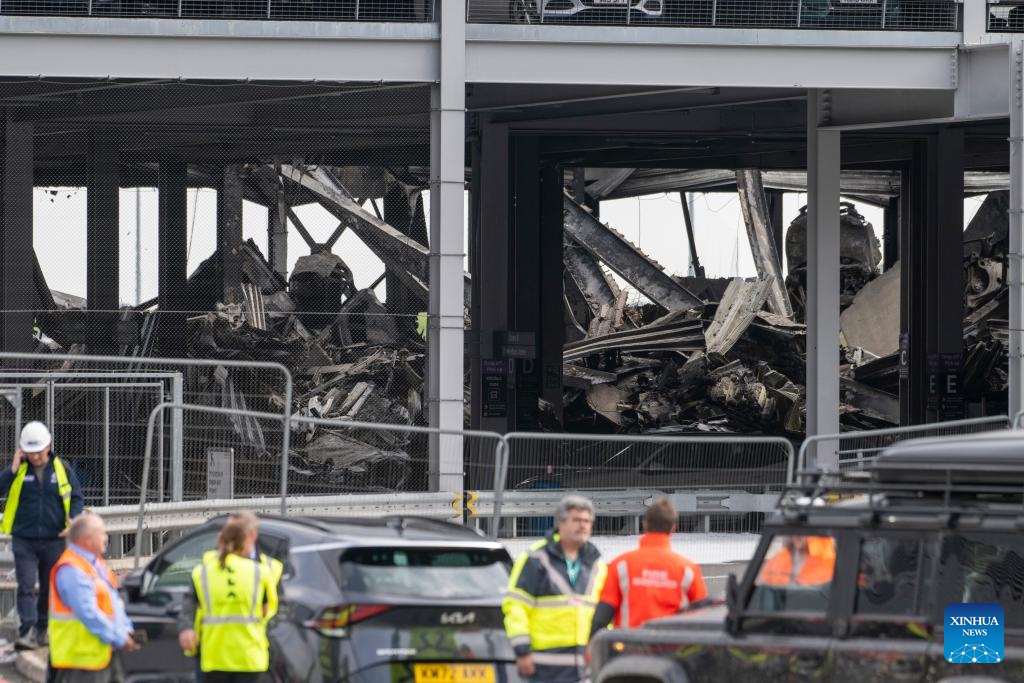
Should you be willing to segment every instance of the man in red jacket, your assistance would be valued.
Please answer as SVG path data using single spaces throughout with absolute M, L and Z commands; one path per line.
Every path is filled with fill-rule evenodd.
M 675 614 L 693 603 L 707 598 L 707 590 L 699 565 L 671 550 L 670 536 L 676 529 L 678 513 L 669 500 L 662 498 L 654 501 L 644 513 L 645 534 L 641 537 L 638 549 L 620 555 L 610 563 L 607 577 L 593 621 L 592 634 L 605 627 L 614 619 L 617 628 L 635 628 L 650 619 Z

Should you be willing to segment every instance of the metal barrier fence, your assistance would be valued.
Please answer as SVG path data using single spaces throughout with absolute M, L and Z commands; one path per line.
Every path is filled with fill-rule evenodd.
M 467 21 L 477 23 L 687 26 L 700 27 L 948 31 L 959 30 L 960 3 L 955 0 L 468 0 Z
M 54 450 L 77 474 L 87 503 L 106 505 L 136 501 L 138 471 L 125 466 L 125 460 L 131 461 L 131 454 L 142 452 L 145 419 L 152 407 L 168 399 L 180 402 L 183 393 L 183 377 L 179 372 L 117 372 L 103 373 L 81 372 L 13 372 L 0 369 L 0 395 L 6 400 L 0 404 L 0 443 L 9 443 L 16 450 L 20 426 L 31 420 L 40 420 L 49 425 L 54 437 Z M 169 424 L 168 439 L 159 443 L 161 454 L 166 445 L 172 452 L 182 447 L 181 422 L 172 420 Z M 111 466 L 115 456 L 118 461 L 116 470 Z
M 110 404 L 109 420 L 116 424 L 108 450 L 117 456 L 110 494 L 112 501 L 136 502 L 143 482 L 147 421 L 153 406 L 165 402 L 223 406 L 240 410 L 271 413 L 275 419 L 258 424 L 245 420 L 215 424 L 175 410 L 167 414 L 159 432 L 163 437 L 157 445 L 157 457 L 170 463 L 153 482 L 161 496 L 166 489 L 172 500 L 184 500 L 185 481 L 170 477 L 170 473 L 183 471 L 173 463 L 203 461 L 207 444 L 229 432 L 240 451 L 279 454 L 275 461 L 281 470 L 274 475 L 286 488 L 288 475 L 286 454 L 290 452 L 293 383 L 290 371 L 279 363 L 202 359 L 171 359 L 55 354 L 0 353 L 0 383 L 45 383 L 47 375 L 66 381 L 98 382 L 120 378 L 131 384 L 131 376 L 160 374 L 181 376 L 181 383 L 149 401 L 131 401 Z M 49 420 L 55 435 L 54 445 L 56 453 L 93 461 L 104 446 L 95 439 L 101 423 L 107 419 L 106 407 L 75 397 L 60 411 L 60 420 L 49 410 L 46 391 L 20 393 L 20 418 Z M 87 502 L 99 505 L 100 499 L 93 498 Z M 9 435 L 0 432 L 5 444 Z
M 861 469 L 888 447 L 898 442 L 915 438 L 947 436 L 1006 429 L 1011 426 L 1006 416 L 992 416 L 946 422 L 858 432 L 814 436 L 806 438 L 797 454 L 795 470 L 790 472 L 788 480 L 795 483 L 800 475 L 815 467 L 809 462 L 812 451 L 821 444 L 836 443 L 837 447 L 839 471 Z
M 710 562 L 729 561 L 747 557 L 765 516 L 774 509 L 795 455 L 792 442 L 779 437 L 578 435 L 533 433 L 513 433 L 506 436 L 508 446 L 501 488 L 496 489 L 496 525 L 507 519 L 506 536 L 540 536 L 552 525 L 551 512 L 567 490 L 576 492 L 594 501 L 596 511 L 595 540 L 610 552 L 625 550 L 636 543 L 633 537 L 641 532 L 640 519 L 653 498 L 664 496 L 673 502 L 681 516 L 680 527 L 687 552 Z M 723 547 L 745 547 L 745 552 L 722 553 Z
M 0 15 L 56 16 L 81 16 L 111 18 L 182 18 L 186 19 L 283 20 L 429 22 L 434 20 L 434 0 L 1 0 Z
M 987 0 L 987 31 L 992 32 L 1024 32 L 1024 0 Z

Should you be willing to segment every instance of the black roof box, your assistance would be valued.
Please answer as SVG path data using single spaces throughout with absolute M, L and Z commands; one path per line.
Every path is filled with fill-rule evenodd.
M 879 483 L 944 483 L 1012 486 L 1017 484 L 1024 486 L 1024 430 L 1018 431 L 1002 430 L 962 436 L 924 438 L 905 441 L 887 448 L 872 465 L 873 478 Z

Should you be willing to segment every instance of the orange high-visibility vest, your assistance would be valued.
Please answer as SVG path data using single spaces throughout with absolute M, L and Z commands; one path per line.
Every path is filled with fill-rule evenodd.
M 112 646 L 102 641 L 88 630 L 61 598 L 56 585 L 56 574 L 63 566 L 72 566 L 84 573 L 93 583 L 96 593 L 98 609 L 113 620 L 115 616 L 111 592 L 117 584 L 113 573 L 105 567 L 102 558 L 97 559 L 104 573 L 69 547 L 62 554 L 50 573 L 49 582 L 50 587 L 48 632 L 50 641 L 50 656 L 52 667 L 60 669 L 102 670 L 109 665 L 112 655 Z
M 833 540 L 829 537 L 807 537 L 808 553 L 798 571 L 794 572 L 792 553 L 789 548 L 784 548 L 766 561 L 757 582 L 764 585 L 820 585 L 830 583 L 833 577 L 836 556 Z

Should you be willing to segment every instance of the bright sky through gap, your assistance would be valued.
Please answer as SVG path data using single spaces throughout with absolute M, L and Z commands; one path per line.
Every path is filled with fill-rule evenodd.
M 86 191 L 82 188 L 36 189 L 34 197 L 34 246 L 50 288 L 84 298 L 86 291 Z M 601 204 L 601 219 L 630 239 L 675 276 L 688 274 L 689 253 L 678 192 L 607 201 Z M 752 277 L 755 272 L 736 193 L 695 193 L 692 215 L 699 258 L 709 277 Z M 189 273 L 214 252 L 216 240 L 216 191 L 206 189 L 188 191 Z M 154 187 L 139 190 L 141 215 L 142 261 L 141 301 L 149 300 L 157 295 L 157 193 Z M 136 190 L 121 190 L 120 231 L 120 296 L 124 304 L 135 304 L 135 276 Z M 346 230 L 333 250 L 351 267 L 358 288 L 369 286 L 382 272 L 383 263 L 351 232 Z M 317 205 L 296 206 L 294 210 L 316 241 L 324 241 L 335 229 L 339 221 Z M 265 256 L 267 248 L 267 211 L 261 206 L 245 201 L 243 221 L 243 237 L 253 239 Z M 293 227 L 289 229 L 288 250 L 289 271 L 298 257 L 310 253 L 307 245 Z M 787 226 L 806 202 L 805 193 L 786 193 L 782 215 Z M 861 202 L 856 207 L 873 226 L 878 239 L 882 238 L 883 210 Z M 985 197 L 972 197 L 964 201 L 965 226 Z M 424 192 L 424 207 L 429 217 L 429 192 Z M 376 291 L 379 297 L 387 296 L 383 282 Z

